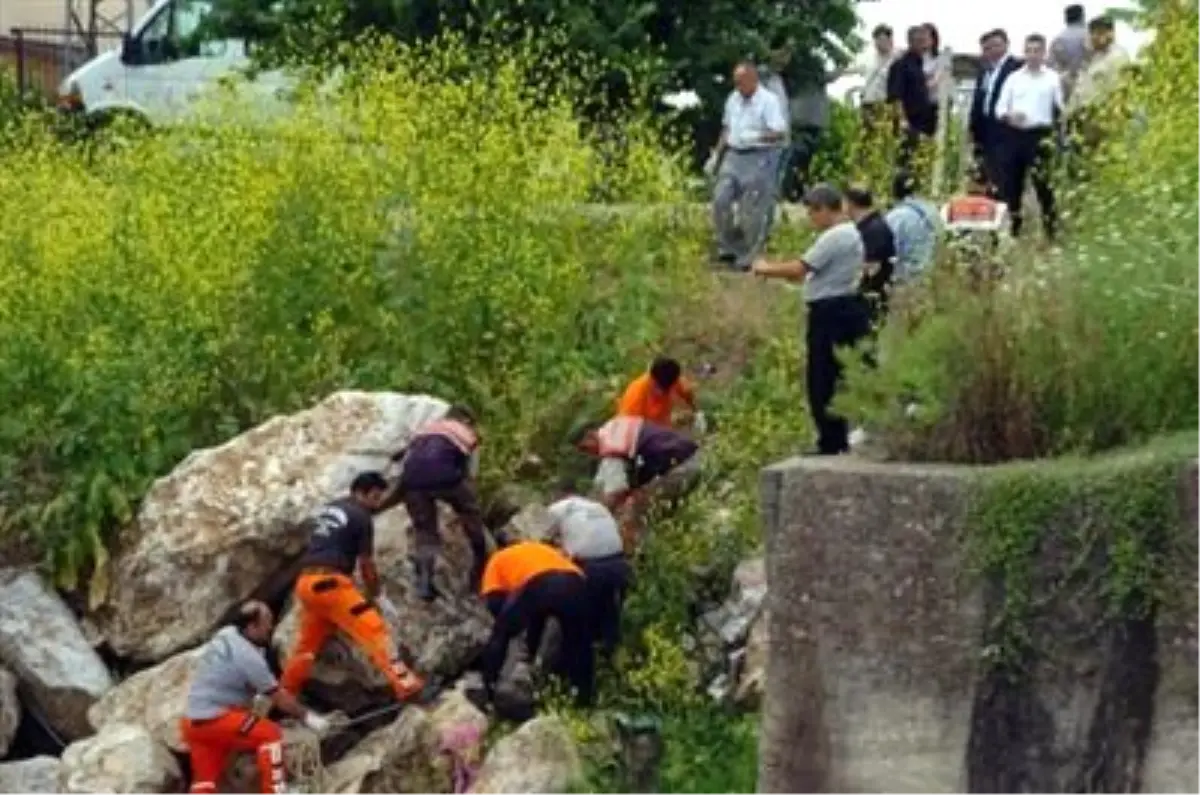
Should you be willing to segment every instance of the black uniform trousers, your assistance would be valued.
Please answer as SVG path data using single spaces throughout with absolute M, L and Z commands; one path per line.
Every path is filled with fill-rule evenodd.
M 870 310 L 863 297 L 856 294 L 812 301 L 808 306 L 806 381 L 811 414 L 818 433 L 818 451 L 822 454 L 836 454 L 849 451 L 849 429 L 847 421 L 831 411 L 830 407 L 842 375 L 842 367 L 836 356 L 837 349 L 853 346 L 871 334 Z
M 624 552 L 609 556 L 577 561 L 584 572 L 589 593 L 589 603 L 592 610 L 594 634 L 605 654 L 611 655 L 619 644 L 622 610 L 625 597 L 632 583 L 632 571 Z
M 1003 198 L 1009 208 L 1013 237 L 1019 236 L 1023 225 L 1022 204 L 1027 181 L 1031 176 L 1038 202 L 1042 212 L 1043 224 L 1048 238 L 1053 239 L 1057 221 L 1055 199 L 1051 183 L 1055 138 L 1051 127 L 1039 127 L 1027 129 L 1010 129 L 1006 131 L 1003 148 L 999 156 L 1003 183 Z
M 503 667 L 511 640 L 522 633 L 526 632 L 526 647 L 531 661 L 539 649 L 547 620 L 551 618 L 557 620 L 561 631 L 561 645 L 558 659 L 554 661 L 553 672 L 564 677 L 575 690 L 577 705 L 589 707 L 595 700 L 595 652 L 593 646 L 592 616 L 586 579 L 578 573 L 563 571 L 548 571 L 534 576 L 516 595 L 494 594 L 488 596 L 488 606 L 496 617 L 491 636 L 481 655 L 480 666 L 485 681 L 490 688 L 495 684 Z

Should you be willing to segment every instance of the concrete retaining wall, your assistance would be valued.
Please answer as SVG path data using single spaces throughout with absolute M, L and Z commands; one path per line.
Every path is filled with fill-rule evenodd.
M 1197 791 L 1196 522 L 1196 463 L 1179 476 L 1179 499 L 1193 530 L 1190 543 L 1169 552 L 1191 586 L 1178 602 L 1191 608 L 1139 622 L 1107 618 L 1097 594 L 1049 596 L 1034 632 L 1046 641 L 1048 658 L 1032 660 L 1022 685 L 990 675 L 986 636 L 999 602 L 995 586 L 969 571 L 964 536 L 973 471 L 969 468 L 879 464 L 841 457 L 790 460 L 764 470 L 762 492 L 766 529 L 770 649 L 761 739 L 759 789 L 764 792 Z M 1063 546 L 1045 542 L 1037 554 L 1038 567 L 1051 579 L 1059 575 Z

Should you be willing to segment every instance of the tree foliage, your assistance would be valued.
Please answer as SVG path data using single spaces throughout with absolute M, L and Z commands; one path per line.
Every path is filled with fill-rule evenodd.
M 798 81 L 822 71 L 826 59 L 841 63 L 846 57 L 844 49 L 829 43 L 829 37 L 848 39 L 856 24 L 854 0 L 809 0 L 801 4 L 775 0 L 611 0 L 597 4 L 582 0 L 347 0 L 338 4 L 320 0 L 216 0 L 214 18 L 227 34 L 254 41 L 256 57 L 263 64 L 295 61 L 324 63 L 344 45 L 366 33 L 383 33 L 405 43 L 427 40 L 443 33 L 463 34 L 472 40 L 530 36 L 554 29 L 572 53 L 608 66 L 610 73 L 651 68 L 650 88 L 661 90 L 684 88 L 694 89 L 711 109 L 729 89 L 726 78 L 734 61 L 744 57 L 765 57 L 773 40 L 789 40 L 795 53 L 791 78 Z

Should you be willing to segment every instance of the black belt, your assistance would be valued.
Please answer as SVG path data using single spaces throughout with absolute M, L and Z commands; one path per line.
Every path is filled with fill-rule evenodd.
M 580 558 L 579 562 L 584 565 L 614 562 L 625 560 L 626 557 L 623 551 L 611 555 L 593 558 Z

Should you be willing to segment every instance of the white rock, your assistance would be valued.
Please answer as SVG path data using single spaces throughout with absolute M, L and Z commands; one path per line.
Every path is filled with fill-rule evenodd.
M 93 728 L 99 732 L 113 724 L 134 724 L 146 728 L 157 741 L 174 751 L 185 751 L 186 747 L 180 736 L 179 723 L 184 714 L 190 681 L 203 646 L 172 656 L 162 663 L 133 675 L 110 690 L 88 710 L 87 717 Z
M 69 741 L 84 736 L 91 731 L 86 716 L 87 709 L 112 686 L 113 682 L 103 662 L 85 639 L 73 615 L 61 598 L 31 570 L 0 569 L 0 661 L 14 673 L 23 685 L 28 696 L 45 715 L 50 724 Z
M 450 760 L 442 750 L 452 731 L 467 729 L 475 733 L 481 746 L 488 727 L 488 718 L 455 689 L 442 696 L 432 711 L 409 707 L 391 724 L 369 734 L 342 759 L 326 768 L 322 785 L 325 791 L 338 793 L 437 792 L 452 792 L 452 769 Z
M 565 792 L 582 780 L 582 766 L 577 747 L 564 722 L 556 716 L 542 716 L 526 722 L 516 731 L 500 740 L 488 754 L 479 772 L 479 777 L 471 791 L 477 793 L 558 793 Z
M 17 691 L 17 678 L 6 669 L 0 667 L 0 758 L 4 757 L 7 752 L 19 726 L 21 714 L 21 708 Z
M 448 404 L 433 397 L 347 391 L 332 395 L 313 408 L 288 416 L 279 416 L 221 446 L 194 452 L 168 475 L 155 482 L 143 500 L 135 525 L 125 529 L 111 568 L 111 590 L 93 618 L 116 653 L 141 661 L 156 661 L 204 641 L 229 606 L 246 597 L 306 546 L 308 536 L 298 526 L 321 503 L 345 494 L 353 475 L 366 469 L 386 469 L 390 455 L 408 442 L 416 428 L 444 414 Z M 380 536 L 389 536 L 388 517 L 381 517 Z
M 63 752 L 59 774 L 60 791 L 64 793 L 159 793 L 178 792 L 182 782 L 181 772 L 175 759 L 163 745 L 157 742 L 145 728 L 129 724 L 112 724 L 99 734 L 72 744 Z
M 59 793 L 58 779 L 60 766 L 60 759 L 47 756 L 40 756 L 13 762 L 0 763 L 0 793 Z

